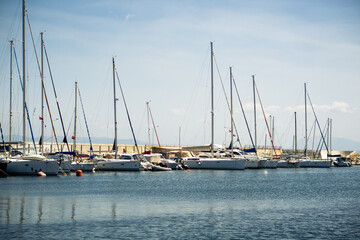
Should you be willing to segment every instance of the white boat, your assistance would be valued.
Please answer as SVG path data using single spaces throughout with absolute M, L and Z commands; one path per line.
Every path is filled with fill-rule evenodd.
M 96 161 L 95 168 L 96 170 L 105 171 L 138 171 L 143 170 L 143 167 L 140 162 L 143 160 L 140 154 L 121 154 L 118 159 L 112 158 L 98 158 L 94 160 Z
M 180 165 L 174 160 L 170 159 L 166 159 L 162 154 L 158 153 L 154 153 L 152 154 L 144 154 L 145 159 L 149 162 L 153 163 L 154 164 L 163 165 L 161 166 L 169 168 L 173 170 L 177 170 L 182 169 Z
M 190 158 L 182 160 L 183 164 L 189 168 L 190 169 L 203 169 L 222 170 L 244 170 L 246 161 L 245 159 L 236 158 L 230 159 L 205 158 Z
M 339 167 L 350 167 L 352 166 L 350 162 L 344 161 L 337 161 L 337 160 L 333 162 L 334 164 L 334 166 Z
M 307 168 L 330 168 L 332 164 L 332 162 L 331 160 L 323 159 L 300 159 L 299 162 L 300 167 Z
M 259 160 L 255 159 L 246 159 L 246 161 L 245 168 L 248 169 L 258 169 L 259 167 Z
M 278 160 L 270 159 L 260 159 L 259 164 L 259 168 L 273 168 L 271 169 L 277 168 L 277 166 Z
M 75 171 L 79 170 L 86 171 L 94 171 L 95 169 L 95 165 L 94 163 L 83 161 L 85 162 L 72 162 L 71 164 L 71 168 L 70 166 L 71 171 Z
M 210 158 L 188 158 L 182 160 L 184 165 L 191 169 L 200 169 L 223 170 L 241 170 L 245 169 L 245 165 L 246 161 L 244 158 L 214 158 L 214 153 L 215 149 L 214 145 L 214 134 L 211 135 L 210 154 L 211 152 Z M 213 44 L 211 41 L 211 98 L 213 102 L 213 60 L 214 53 L 213 52 Z M 212 118 L 211 125 L 212 133 L 214 132 L 214 109 L 212 103 L 211 112 L 211 120 Z
M 277 166 L 279 168 L 299 168 L 300 166 L 300 164 L 298 160 L 294 159 L 289 159 L 291 160 L 279 160 Z
M 156 164 L 152 164 L 151 166 L 151 170 L 154 171 L 172 171 L 172 169 L 168 167 L 164 167 Z
M 47 175 L 57 175 L 59 171 L 59 166 L 58 161 L 54 160 L 47 159 L 43 156 L 39 155 L 27 155 L 29 156 L 24 156 L 20 158 L 11 158 L 3 159 L 1 162 L 6 163 L 6 167 L 5 172 L 10 175 L 38 175 L 39 172 L 43 172 Z
M 255 155 L 244 154 L 243 151 L 242 151 L 238 149 L 233 149 L 232 152 L 229 150 L 226 151 L 227 155 L 228 156 L 232 156 L 229 154 L 233 154 L 236 158 L 240 158 L 245 159 L 245 168 L 248 169 L 258 169 L 259 167 L 259 161 L 260 163 L 259 157 L 258 157 Z

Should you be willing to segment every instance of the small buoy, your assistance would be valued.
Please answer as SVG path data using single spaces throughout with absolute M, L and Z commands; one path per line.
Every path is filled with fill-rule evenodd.
M 43 177 L 47 176 L 46 175 L 44 172 L 40 171 L 38 172 L 38 176 Z
M 76 172 L 76 176 L 82 176 L 82 170 L 77 170 Z

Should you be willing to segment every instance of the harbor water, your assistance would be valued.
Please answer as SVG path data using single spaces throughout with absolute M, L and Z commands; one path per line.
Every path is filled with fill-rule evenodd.
M 193 170 L 161 172 L 107 172 L 85 173 L 79 178 L 75 174 L 43 177 L 18 176 L 0 179 L 0 229 L 1 239 L 15 238 L 20 239 L 149 239 L 310 239 L 360 239 L 360 166 L 350 168 L 300 169 L 268 169 L 237 171 L 218 171 Z

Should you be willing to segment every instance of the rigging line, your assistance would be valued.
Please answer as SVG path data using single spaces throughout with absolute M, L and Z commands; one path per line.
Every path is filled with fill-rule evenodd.
M 61 123 L 64 136 L 64 138 L 63 142 L 65 142 L 67 146 L 68 150 L 69 151 L 70 151 L 69 144 L 68 146 L 67 136 L 65 130 L 62 116 L 60 108 L 56 91 L 55 87 L 51 70 L 49 61 L 48 56 L 45 45 L 44 43 L 44 50 L 46 58 L 49 71 L 52 84 L 55 97 L 58 110 Z
M 240 97 L 236 83 L 234 78 L 233 77 L 233 81 L 235 88 L 238 98 L 242 111 L 244 118 L 247 128 L 251 141 L 252 144 L 254 149 L 255 149 L 255 146 L 252 136 L 249 126 L 245 113 Z M 256 153 L 257 155 L 257 152 Z
M 316 121 L 314 121 L 310 130 L 310 132 L 308 136 L 308 143 L 310 140 L 311 135 L 313 135 L 312 146 L 311 152 L 312 151 L 314 151 L 315 137 L 316 125 Z
M 119 79 L 118 72 L 115 70 L 117 78 L 120 88 L 120 89 L 122 96 L 126 111 L 129 123 L 132 133 L 136 148 L 138 153 L 140 153 L 136 139 L 135 135 L 131 121 L 129 113 L 125 99 L 121 84 Z
M 1 121 L 0 123 L 0 127 L 2 142 L 5 147 L 5 143 L 2 129 L 1 125 Z M 4 150 L 5 152 L 5 149 Z
M 322 140 L 320 138 L 320 140 L 317 147 L 316 152 L 313 153 L 313 157 L 315 158 L 317 156 L 321 156 L 321 153 L 320 152 L 322 148 L 323 144 Z M 329 135 L 328 134 L 329 128 L 329 119 L 327 119 L 326 123 L 323 129 L 324 133 L 326 128 L 326 130 L 325 136 Z
M 33 143 L 35 151 L 36 155 L 37 153 L 36 145 L 33 132 L 30 118 L 28 109 L 26 101 L 25 102 L 25 108 L 27 116 L 28 121 Z M 14 47 L 14 54 L 16 62 L 17 68 L 19 74 L 19 78 L 21 86 L 22 91 L 24 91 L 22 79 L 20 73 L 19 65 L 18 64 L 17 57 L 15 49 L 15 45 Z M 23 154 L 25 154 L 24 152 Z M 25 145 L 25 142 L 24 143 Z
M 72 125 L 72 121 L 69 122 L 71 123 L 69 123 L 67 131 L 66 132 L 68 136 L 70 129 Z M 72 111 L 72 115 L 70 119 L 74 119 L 73 118 L 75 114 L 75 109 Z
M 237 136 L 237 141 L 239 142 L 241 149 L 242 147 L 242 145 L 240 141 L 239 135 L 235 122 L 233 118 L 233 115 L 231 115 L 231 109 L 226 91 L 222 80 L 218 66 L 215 55 L 214 56 L 215 63 L 218 73 L 219 77 L 222 87 L 225 97 L 228 108 L 229 111 L 231 116 L 231 120 L 234 126 Z M 232 132 L 231 134 L 233 134 Z
M 50 109 L 50 108 L 44 83 L 43 74 L 41 70 L 37 53 L 33 36 L 29 19 L 27 12 L 27 10 L 26 9 L 26 13 L 28 21 L 30 31 L 33 45 L 36 57 L 38 67 L 41 77 L 42 85 L 44 90 L 44 94 L 48 110 L 52 126 L 53 131 L 57 146 L 58 150 L 59 151 L 60 151 L 60 147 L 59 146 L 55 129 L 52 116 Z
M 276 151 L 274 145 L 273 138 L 271 134 L 267 120 L 265 114 L 261 100 L 256 83 L 255 86 L 257 93 L 258 97 L 262 110 L 263 114 L 266 124 L 267 128 L 270 138 L 274 152 L 275 156 L 276 155 Z
M 307 91 L 307 96 L 309 100 L 311 106 L 315 119 L 320 131 L 321 135 L 323 141 L 327 151 L 329 152 L 328 147 L 327 145 L 322 131 L 318 120 L 317 117 L 317 116 L 314 109 L 309 95 Z
M 85 112 L 81 96 L 79 87 L 78 89 L 79 95 L 81 105 L 84 118 L 87 131 L 88 137 L 89 137 L 90 147 L 90 155 L 94 154 L 93 153 L 93 148 L 91 139 L 89 130 L 86 117 L 85 114 Z
M 154 130 L 156 135 L 157 140 L 160 150 L 161 154 L 163 154 L 161 146 L 157 132 L 156 128 L 152 114 L 151 109 L 149 105 L 149 102 L 147 102 L 147 104 L 151 118 L 153 125 Z

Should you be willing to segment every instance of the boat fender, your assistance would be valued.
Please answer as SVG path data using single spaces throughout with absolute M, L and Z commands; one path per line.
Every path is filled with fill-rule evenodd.
M 77 170 L 76 172 L 76 176 L 82 176 L 82 170 Z
M 43 177 L 47 176 L 46 175 L 44 172 L 40 171 L 38 172 L 38 176 Z

